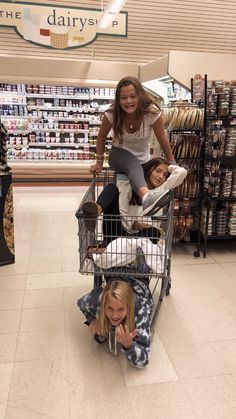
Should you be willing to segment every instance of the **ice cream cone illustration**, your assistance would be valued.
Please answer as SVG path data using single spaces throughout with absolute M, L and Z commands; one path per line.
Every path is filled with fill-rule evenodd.
M 51 29 L 50 35 L 51 45 L 54 48 L 60 49 L 64 49 L 68 47 L 68 38 L 69 34 L 67 29 L 58 27 Z

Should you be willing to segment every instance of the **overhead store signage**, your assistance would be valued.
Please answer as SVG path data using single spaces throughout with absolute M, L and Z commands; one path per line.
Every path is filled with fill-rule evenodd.
M 39 3 L 13 2 L 8 0 L 0 2 L 0 26 L 9 27 L 14 28 L 17 34 L 27 41 L 45 47 L 59 49 L 67 49 L 83 47 L 95 41 L 99 35 L 106 35 L 120 37 L 127 37 L 127 28 L 128 12 L 120 12 L 107 29 L 97 29 L 97 24 L 104 11 L 98 9 L 61 6 L 38 4 Z

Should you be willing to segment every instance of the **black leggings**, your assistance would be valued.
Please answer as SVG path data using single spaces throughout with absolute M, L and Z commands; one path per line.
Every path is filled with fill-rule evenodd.
M 100 194 L 97 199 L 97 204 L 100 205 L 103 211 L 103 239 L 106 246 L 113 240 L 119 237 L 142 237 L 149 238 L 155 244 L 157 243 L 159 238 L 160 234 L 158 229 L 154 227 L 145 228 L 137 233 L 130 234 L 122 228 L 122 223 L 119 211 L 119 190 L 115 184 L 109 183 L 103 190 Z
M 142 166 L 138 160 L 132 153 L 125 149 L 117 147 L 112 147 L 109 153 L 109 165 L 117 171 L 126 174 L 128 177 L 133 190 L 137 193 L 140 188 L 144 186 L 147 186 Z
M 103 190 L 97 199 L 97 204 L 100 205 L 103 211 L 103 238 L 107 246 L 115 238 L 122 236 L 126 233 L 123 229 L 119 212 L 119 191 L 116 185 L 110 182 Z

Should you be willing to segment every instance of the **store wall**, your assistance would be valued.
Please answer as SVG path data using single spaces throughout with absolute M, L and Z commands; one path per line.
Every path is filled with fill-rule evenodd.
M 168 74 L 169 74 L 183 85 L 189 88 L 191 87 L 191 77 L 197 73 L 203 76 L 207 73 L 208 80 L 236 80 L 236 55 L 230 54 L 202 53 L 196 53 L 183 51 L 172 51 L 169 55 L 168 70 Z
M 181 85 L 189 89 L 191 88 L 191 78 L 196 74 L 207 75 L 208 80 L 235 80 L 236 76 L 236 55 L 230 54 L 224 54 L 183 51 L 170 51 L 168 55 L 151 63 L 141 66 L 139 73 L 140 82 L 144 82 L 158 78 L 165 78 L 169 76 L 175 80 Z
M 0 82 L 33 83 L 41 83 L 58 84 L 75 85 L 79 83 L 80 85 L 111 86 L 115 86 L 119 79 L 129 74 L 138 77 L 139 66 L 133 63 L 116 63 L 101 61 L 83 61 L 68 59 L 67 60 L 58 58 L 52 59 L 48 57 L 44 58 L 22 57 L 0 57 Z
M 231 0 L 201 0 L 197 2 L 193 0 L 127 0 L 123 9 L 128 12 L 128 38 L 105 36 L 99 36 L 95 42 L 83 48 L 68 50 L 54 50 L 40 47 L 29 43 L 22 39 L 15 33 L 13 28 L 0 28 L 0 55 L 6 55 L 55 58 L 89 61 L 93 60 L 142 64 L 148 63 L 167 54 L 169 50 L 182 50 L 199 52 L 224 53 L 236 54 L 236 27 L 235 22 L 236 2 Z M 98 8 L 107 4 L 109 0 L 72 0 L 68 1 L 62 0 L 39 1 L 31 0 L 32 3 L 49 4 Z M 30 0 L 25 0 L 26 4 Z

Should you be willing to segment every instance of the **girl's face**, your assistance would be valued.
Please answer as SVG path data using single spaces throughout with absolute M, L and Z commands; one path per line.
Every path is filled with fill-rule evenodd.
M 168 176 L 168 165 L 166 164 L 161 164 L 155 168 L 152 172 L 149 178 L 149 182 L 153 188 L 155 188 L 159 186 L 165 182 Z
M 130 114 L 134 113 L 137 109 L 139 104 L 139 97 L 134 86 L 132 84 L 123 87 L 120 89 L 119 102 L 122 109 L 122 110 L 128 114 Z
M 113 326 L 117 326 L 126 318 L 128 310 L 128 308 L 126 304 L 114 297 L 111 296 L 107 298 L 107 299 L 105 307 L 105 313 L 109 320 L 112 325 Z

